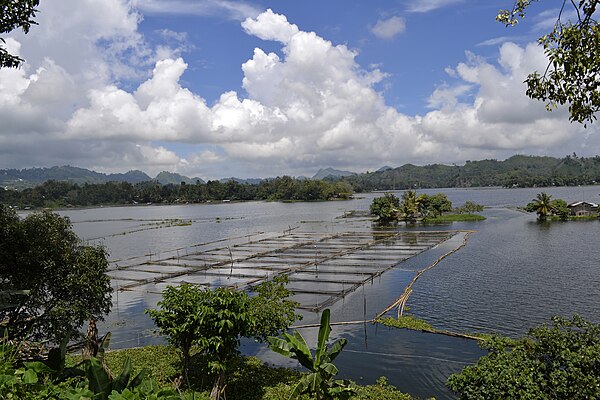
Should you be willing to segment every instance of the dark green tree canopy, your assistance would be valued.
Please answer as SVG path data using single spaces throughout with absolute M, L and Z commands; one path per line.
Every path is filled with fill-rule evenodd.
M 39 4 L 39 0 L 0 0 L 0 34 L 5 34 L 10 32 L 15 29 L 21 28 L 27 34 L 32 24 L 37 24 L 34 20 L 35 14 L 37 12 L 36 8 Z M 3 45 L 6 41 L 0 36 L 0 68 L 4 67 L 13 68 L 19 67 L 24 60 L 17 56 L 10 54 Z
M 594 122 L 597 118 L 596 114 L 600 109 L 600 26 L 595 18 L 599 0 L 563 0 L 554 28 L 551 32 L 538 39 L 539 44 L 543 46 L 550 63 L 543 73 L 536 71 L 530 74 L 526 80 L 527 88 L 526 93 L 530 98 L 544 101 L 549 111 L 560 105 L 568 104 L 570 113 L 570 120 L 585 124 Z M 501 10 L 497 17 L 498 21 L 509 26 L 517 24 L 519 20 L 525 17 L 526 10 L 532 3 L 540 0 L 517 0 L 511 10 Z M 565 7 L 573 7 L 577 16 L 575 21 L 563 20 Z
M 58 342 L 64 337 L 83 325 L 84 321 L 91 319 L 101 320 L 111 309 L 111 292 L 110 279 L 106 274 L 108 266 L 107 254 L 104 248 L 84 245 L 72 230 L 69 219 L 50 212 L 33 213 L 21 221 L 14 211 L 0 204 L 0 291 L 28 290 L 27 295 L 19 296 L 17 305 L 8 309 L 0 310 L 0 322 L 9 328 L 10 335 L 17 338 L 42 339 Z
M 156 325 L 167 338 L 169 343 L 179 348 L 182 353 L 182 377 L 187 380 L 187 370 L 190 362 L 192 347 L 197 349 L 206 356 L 210 370 L 217 375 L 211 394 L 211 399 L 221 398 L 224 388 L 225 373 L 238 351 L 241 338 L 246 337 L 261 341 L 288 328 L 300 316 L 295 313 L 297 303 L 288 299 L 291 293 L 285 286 L 288 280 L 284 277 L 276 277 L 271 281 L 267 281 L 256 287 L 256 296 L 250 297 L 245 291 L 236 291 L 230 288 L 216 288 L 212 290 L 189 284 L 183 284 L 177 287 L 169 286 L 163 291 L 163 298 L 158 304 L 159 310 L 146 310 Z
M 467 367 L 459 374 L 452 375 L 448 381 L 448 386 L 456 393 L 461 400 L 480 399 L 552 399 L 561 400 L 596 399 L 600 398 L 600 325 L 586 321 L 578 316 L 574 316 L 571 320 L 555 317 L 551 325 L 532 329 L 527 337 L 516 342 L 501 338 L 495 338 L 488 342 L 489 354 L 479 359 L 476 365 Z

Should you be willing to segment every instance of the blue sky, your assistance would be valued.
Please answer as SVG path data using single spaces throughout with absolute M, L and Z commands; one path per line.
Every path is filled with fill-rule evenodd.
M 153 175 L 164 169 L 203 178 L 313 175 L 319 168 L 332 167 L 360 172 L 390 165 L 444 163 L 464 163 L 466 159 L 505 158 L 516 153 L 561 156 L 575 152 L 587 156 L 599 154 L 598 126 L 584 128 L 570 123 L 564 108 L 547 113 L 543 104 L 525 98 L 523 81 L 529 72 L 545 67 L 545 56 L 534 40 L 549 30 L 557 14 L 559 2 L 535 2 L 524 22 L 510 29 L 494 21 L 499 9 L 509 7 L 513 2 L 450 0 L 345 1 L 123 0 L 61 0 L 41 1 L 37 26 L 27 35 L 17 32 L 7 35 L 7 46 L 28 60 L 21 70 L 0 70 L 0 169 L 70 164 L 110 172 L 139 169 Z

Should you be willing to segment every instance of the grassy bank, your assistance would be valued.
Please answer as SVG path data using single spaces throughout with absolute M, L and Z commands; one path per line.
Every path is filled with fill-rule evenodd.
M 255 357 L 239 357 L 228 375 L 226 393 L 228 400 L 279 400 L 288 398 L 302 373 L 292 369 L 268 366 Z M 126 358 L 130 356 L 135 374 L 145 367 L 150 376 L 161 385 L 172 385 L 179 375 L 181 366 L 179 352 L 175 348 L 168 346 L 147 346 L 147 347 L 114 351 L 107 353 L 106 361 L 110 370 L 118 373 L 121 369 Z M 207 364 L 201 355 L 197 354 L 192 357 L 189 382 L 181 386 L 201 393 L 199 400 L 208 399 L 213 379 L 207 372 Z M 396 388 L 388 384 L 386 378 L 379 378 L 376 384 L 359 387 L 358 394 L 350 399 L 357 400 L 376 399 L 387 400 L 414 400 L 412 396 L 402 393 Z M 301 400 L 309 400 L 309 396 L 301 396 Z
M 463 214 L 444 214 L 440 216 L 433 218 L 428 218 L 422 221 L 428 223 L 435 223 L 458 222 L 462 222 L 481 221 L 487 219 L 483 216 L 478 214 L 467 213 Z

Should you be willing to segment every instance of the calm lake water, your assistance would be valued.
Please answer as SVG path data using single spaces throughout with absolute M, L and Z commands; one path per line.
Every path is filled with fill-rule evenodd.
M 569 202 L 581 200 L 600 202 L 600 186 L 589 187 L 526 189 L 441 189 L 420 191 L 429 194 L 443 191 L 456 207 L 469 200 L 485 205 L 487 221 L 429 226 L 397 226 L 399 231 L 474 230 L 465 247 L 445 259 L 419 279 L 408 302 L 409 313 L 430 322 L 434 327 L 459 332 L 492 332 L 518 337 L 557 314 L 568 316 L 577 313 L 595 322 L 600 321 L 600 221 L 555 222 L 539 223 L 534 216 L 515 209 L 531 201 L 540 190 Z M 112 260 L 122 265 L 130 258 L 159 258 L 175 250 L 227 238 L 278 235 L 291 228 L 295 231 L 333 233 L 358 229 L 356 218 L 338 219 L 349 210 L 367 210 L 372 199 L 381 194 L 365 194 L 354 200 L 341 202 L 299 203 L 254 202 L 204 205 L 113 207 L 66 211 L 61 213 L 70 217 L 76 232 L 84 239 L 107 246 Z M 453 398 L 443 385 L 448 375 L 471 363 L 484 353 L 472 341 L 360 324 L 334 327 L 332 336 L 348 338 L 349 344 L 339 359 L 341 374 L 362 383 L 371 383 L 383 374 L 400 389 L 422 397 Z M 354 321 L 372 317 L 395 300 L 417 271 L 462 243 L 463 233 L 399 264 L 331 306 L 333 321 Z M 113 332 L 112 347 L 128 347 L 162 342 L 155 334 L 152 322 L 143 312 L 146 308 L 155 307 L 160 295 L 142 290 L 113 293 L 113 311 L 100 330 Z M 279 365 L 293 365 L 261 346 L 245 342 L 243 351 Z M 304 312 L 303 324 L 318 322 L 319 314 Z M 316 329 L 303 329 L 303 334 L 312 342 L 316 341 Z M 370 222 L 359 222 L 371 229 Z

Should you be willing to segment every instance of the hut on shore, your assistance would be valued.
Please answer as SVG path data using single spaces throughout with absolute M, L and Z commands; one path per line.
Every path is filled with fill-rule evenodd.
M 584 201 L 579 201 L 566 205 L 569 209 L 571 216 L 598 216 L 599 214 L 598 208 L 598 204 L 590 202 Z

